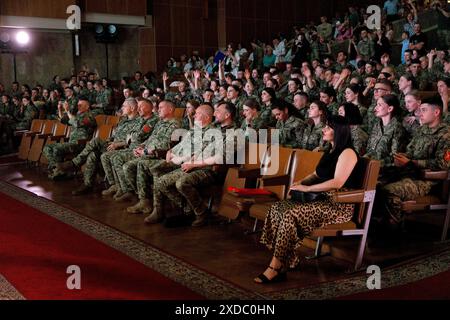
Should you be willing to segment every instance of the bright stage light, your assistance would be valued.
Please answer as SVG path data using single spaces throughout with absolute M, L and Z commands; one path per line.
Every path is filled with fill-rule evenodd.
M 28 33 L 24 31 L 19 31 L 16 35 L 16 40 L 19 45 L 24 46 L 28 44 L 30 40 L 30 37 Z

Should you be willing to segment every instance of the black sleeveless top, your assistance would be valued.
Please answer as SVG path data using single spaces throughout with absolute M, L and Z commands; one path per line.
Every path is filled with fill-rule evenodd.
M 316 168 L 316 173 L 320 180 L 322 182 L 333 179 L 335 174 L 336 167 L 338 159 L 342 152 L 338 153 L 326 151 L 328 152 L 325 152 Z M 343 187 L 352 189 L 361 187 L 364 173 L 363 170 L 363 161 L 355 150 L 351 148 L 355 153 L 357 157 L 357 162 L 350 176 L 345 183 Z

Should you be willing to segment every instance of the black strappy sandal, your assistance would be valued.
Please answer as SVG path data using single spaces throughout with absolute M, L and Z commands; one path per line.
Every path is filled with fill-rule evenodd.
M 286 272 L 282 272 L 282 268 L 276 269 L 271 266 L 267 267 L 270 269 L 271 269 L 277 273 L 272 279 L 269 279 L 262 273 L 255 278 L 255 280 L 255 282 L 260 284 L 275 283 L 279 282 L 284 281 L 287 279 L 287 274 Z M 258 279 L 261 281 L 256 281 L 256 279 Z

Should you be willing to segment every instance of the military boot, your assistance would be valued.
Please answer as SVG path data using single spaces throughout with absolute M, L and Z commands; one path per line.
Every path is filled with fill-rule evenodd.
M 67 173 L 68 172 L 75 171 L 76 168 L 72 161 L 64 161 L 66 162 L 58 163 L 56 164 L 56 168 L 61 172 Z
M 126 201 L 130 201 L 134 198 L 134 194 L 130 192 L 125 192 L 127 193 L 122 193 L 118 194 L 116 193 L 115 197 L 114 195 L 114 200 L 118 202 Z
M 112 185 L 107 189 L 103 191 L 102 190 L 102 195 L 105 196 L 111 196 L 115 195 L 116 191 L 117 193 L 118 188 L 116 184 L 115 184 L 113 185 Z
M 150 199 L 142 199 L 135 205 L 127 208 L 127 212 L 133 214 L 144 213 L 144 211 L 149 212 L 153 211 L 151 209 Z
M 155 224 L 161 222 L 164 218 L 161 208 L 155 207 L 150 215 L 145 218 L 144 221 L 147 224 Z

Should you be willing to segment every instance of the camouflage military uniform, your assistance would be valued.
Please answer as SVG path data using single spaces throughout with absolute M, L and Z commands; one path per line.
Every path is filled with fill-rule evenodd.
M 395 153 L 402 152 L 404 148 L 406 136 L 405 131 L 400 122 L 396 118 L 392 118 L 387 126 L 383 126 L 382 122 L 380 119 L 376 122 L 370 135 L 367 147 L 367 152 L 365 156 L 371 158 L 381 161 L 381 166 L 389 166 L 393 165 L 393 156 Z
M 257 131 L 260 129 L 264 129 L 268 128 L 269 124 L 265 122 L 264 123 L 264 119 L 260 117 L 259 113 L 258 116 L 257 116 L 253 119 L 252 120 L 250 124 L 249 125 L 245 119 L 244 119 L 241 124 L 240 128 L 245 132 L 246 132 L 248 128 L 251 128 Z
M 368 134 L 363 130 L 362 130 L 360 126 L 354 125 L 355 126 L 351 126 L 351 135 L 352 143 L 354 147 L 356 152 L 361 156 L 365 154 L 367 145 L 368 138 Z
M 339 108 L 339 104 L 336 102 L 335 102 L 331 103 L 331 104 L 327 106 L 328 112 L 332 115 L 338 115 Z
M 0 118 L 12 118 L 14 113 L 14 107 L 13 105 L 9 103 L 10 104 L 5 104 L 1 102 L 0 103 Z
M 75 97 L 73 96 L 67 99 L 66 100 L 67 104 L 68 102 L 69 108 L 70 113 L 75 114 L 78 112 L 78 99 Z
M 275 128 L 279 130 L 279 142 L 281 146 L 296 148 L 300 147 L 303 139 L 303 133 L 305 126 L 302 120 L 291 116 L 285 121 L 278 121 Z
M 260 118 L 262 118 L 263 122 L 267 124 L 268 124 L 269 127 L 274 127 L 276 124 L 276 119 L 273 117 L 272 112 L 271 105 L 267 106 L 263 104 L 261 107 L 261 110 L 259 114 Z
M 14 115 L 13 116 L 16 121 L 13 125 L 13 129 L 16 130 L 29 130 L 31 126 L 32 120 L 37 118 L 39 114 L 39 110 L 34 105 L 28 104 L 30 105 L 24 106 L 23 112 L 20 111 L 20 108 L 16 108 L 14 111 Z
M 130 85 L 130 86 L 133 90 L 133 91 L 137 93 L 140 92 L 140 88 L 145 85 L 145 81 L 144 80 L 140 80 L 136 81 L 137 80 L 133 81 Z
M 300 148 L 308 150 L 313 150 L 319 147 L 319 148 L 323 146 L 322 135 L 322 129 L 326 126 L 322 123 L 318 124 L 320 125 L 314 126 L 316 125 L 310 123 L 306 125 L 306 126 L 303 133 L 303 140 L 302 140 Z
M 137 117 L 130 119 L 124 119 L 120 121 L 116 129 L 113 137 L 108 141 L 104 141 L 98 138 L 91 140 L 79 155 L 72 160 L 73 163 L 76 167 L 80 167 L 86 163 L 83 174 L 84 180 L 84 184 L 87 186 L 92 186 L 99 166 L 101 164 L 100 159 L 101 154 L 106 153 L 109 142 L 120 143 L 126 143 L 128 133 L 135 131 L 137 126 L 141 127 L 141 119 Z
M 370 134 L 372 131 L 374 126 L 377 121 L 378 118 L 376 116 L 374 112 L 377 102 L 375 101 L 374 100 L 367 110 L 366 114 L 363 118 L 363 122 L 362 129 L 368 133 Z M 361 113 L 361 108 L 360 111 Z
M 208 186 L 213 184 L 217 178 L 211 167 L 205 167 L 193 170 L 187 173 L 183 171 L 179 168 L 169 173 L 162 175 L 160 174 L 161 170 L 157 165 L 149 170 L 154 174 L 155 186 L 155 190 L 153 198 L 153 205 L 156 210 L 160 210 L 164 207 L 162 202 L 165 196 L 169 199 L 171 203 L 181 208 L 183 207 L 183 198 L 187 201 L 189 208 L 193 210 L 196 215 L 201 215 L 207 210 L 199 192 L 199 188 Z M 203 150 L 198 154 L 194 154 L 195 159 L 201 155 L 202 158 L 207 158 L 215 155 L 214 150 L 216 150 L 213 142 L 209 143 L 203 140 Z M 221 143 L 226 143 L 226 130 L 234 128 L 231 126 L 220 128 L 222 135 Z M 224 158 L 230 155 L 224 154 Z
M 409 137 L 410 137 L 414 136 L 419 129 L 420 128 L 420 124 L 419 119 L 413 114 L 415 113 L 408 113 L 404 118 L 402 122 L 402 124 Z M 410 123 L 409 124 L 406 120 L 411 117 L 413 117 L 415 118 L 414 122 Z
M 97 99 L 97 91 L 93 89 L 91 90 L 87 90 L 87 92 L 86 97 L 87 97 L 90 104 L 92 105 L 96 103 Z
M 359 53 L 362 57 L 363 60 L 368 61 L 374 55 L 375 51 L 374 47 L 374 43 L 371 39 L 367 39 L 365 40 L 360 40 L 360 41 L 357 46 Z
M 145 155 L 142 157 L 136 158 L 132 154 L 116 156 L 113 159 L 114 172 L 116 173 L 116 182 L 118 181 L 120 188 L 123 193 L 129 192 L 133 192 L 137 193 L 140 199 L 146 199 L 146 195 L 150 193 L 151 183 L 151 177 L 147 175 L 148 169 L 156 163 L 160 161 L 159 158 L 156 158 Z M 144 144 L 145 149 L 150 151 L 157 150 L 166 150 L 170 149 L 172 135 L 176 129 L 180 129 L 180 122 L 176 119 L 171 119 L 158 122 L 151 136 Z
M 300 109 L 297 109 L 297 117 L 302 120 L 305 121 L 307 121 L 309 116 L 309 108 L 306 106 Z
M 233 104 L 234 104 L 236 108 L 235 121 L 237 125 L 240 125 L 243 120 L 244 120 L 243 115 L 243 106 L 246 100 L 246 97 L 242 95 L 240 95 Z
M 83 113 L 79 113 L 72 119 L 68 123 L 72 128 L 72 129 L 68 143 L 61 143 L 51 144 L 44 147 L 43 153 L 48 160 L 49 164 L 49 168 L 55 167 L 56 163 L 64 161 L 64 156 L 68 154 L 77 154 L 82 151 L 83 147 L 82 145 L 78 144 L 78 140 L 90 139 L 96 127 L 96 123 L 95 119 L 91 113 L 88 111 Z
M 443 170 L 450 170 L 450 129 L 446 124 L 442 123 L 435 128 L 423 127 L 420 131 L 421 135 L 415 135 L 407 147 L 406 156 L 412 160 L 417 160 L 416 167 L 420 169 Z M 399 181 L 388 184 L 382 187 L 382 194 L 387 198 L 382 202 L 386 204 L 386 210 L 393 221 L 397 222 L 401 221 L 403 217 L 401 213 L 402 206 L 402 202 L 416 199 L 417 198 L 429 194 L 437 183 L 433 181 L 420 180 L 420 177 L 412 175 L 407 171 L 405 177 Z M 402 167 L 397 169 L 402 172 Z
M 186 90 L 184 95 L 182 95 L 179 91 L 175 92 L 169 92 L 165 95 L 165 99 L 174 103 L 177 107 L 184 108 L 185 108 L 188 101 L 192 99 L 194 99 L 194 95 L 188 90 Z
M 135 158 L 133 152 L 134 149 L 139 145 L 145 142 L 151 135 L 159 119 L 154 113 L 150 118 L 145 119 L 143 118 L 139 118 L 139 123 L 137 123 L 135 128 L 132 131 L 128 132 L 130 140 L 128 148 L 123 150 L 119 150 L 103 153 L 101 156 L 101 163 L 107 179 L 110 185 L 118 184 L 119 181 L 114 163 L 113 159 L 119 159 L 123 162 L 117 170 L 120 170 L 120 175 L 122 172 L 122 165 L 126 162 L 131 160 Z
M 101 91 L 96 93 L 95 99 L 95 103 L 96 107 L 94 108 L 93 108 L 92 112 L 95 116 L 99 114 L 104 114 L 105 112 L 108 108 L 110 102 L 111 96 L 111 94 L 105 88 Z

